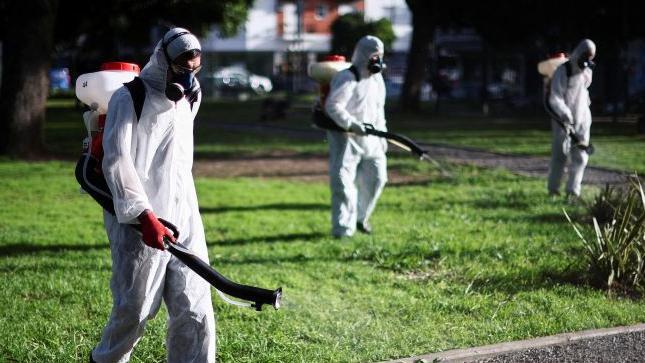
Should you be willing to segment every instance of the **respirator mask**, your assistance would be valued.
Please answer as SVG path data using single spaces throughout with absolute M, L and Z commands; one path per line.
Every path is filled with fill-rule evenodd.
M 593 55 L 588 52 L 584 54 L 583 54 L 578 61 L 578 65 L 580 69 L 588 68 L 592 69 L 594 68 L 596 64 L 592 61 Z
M 170 76 L 166 84 L 165 91 L 165 96 L 172 101 L 176 102 L 185 96 L 190 99 L 192 94 L 196 91 L 195 75 L 201 70 L 201 65 L 194 69 L 189 68 L 174 64 L 171 63 L 170 68 Z
M 382 58 L 378 55 L 373 55 L 368 61 L 367 67 L 368 71 L 372 74 L 380 73 L 382 71 L 386 68 L 386 64 L 384 63 L 383 62 Z

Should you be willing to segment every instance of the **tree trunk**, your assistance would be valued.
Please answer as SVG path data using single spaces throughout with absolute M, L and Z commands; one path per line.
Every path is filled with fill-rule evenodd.
M 415 111 L 419 109 L 421 88 L 423 84 L 427 79 L 426 69 L 428 60 L 429 48 L 433 32 L 433 27 L 430 11 L 427 11 L 428 5 L 423 5 L 424 1 L 416 2 L 422 5 L 412 5 L 413 1 L 407 1 L 409 7 L 412 13 L 413 30 L 410 48 L 407 57 L 407 66 L 404 83 L 400 98 L 400 105 L 402 110 L 407 111 Z
M 50 66 L 53 47 L 53 35 L 56 11 L 58 4 L 58 0 L 36 0 L 27 4 L 17 1 L 7 2 L 7 22 L 5 23 L 3 48 L 2 87 L 0 93 L 0 154 L 21 157 L 34 157 L 44 152 L 43 130 L 49 83 L 48 73 Z
M 483 115 L 488 116 L 490 112 L 490 107 L 488 93 L 488 89 L 490 74 L 490 68 L 491 64 L 490 59 L 491 55 L 490 46 L 484 40 L 482 51 L 482 83 L 480 91 L 480 95 L 481 107 Z

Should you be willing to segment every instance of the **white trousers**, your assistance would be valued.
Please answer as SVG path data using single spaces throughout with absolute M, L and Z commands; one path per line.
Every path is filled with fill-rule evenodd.
M 351 147 L 346 147 L 342 153 L 334 154 L 330 149 L 330 161 L 329 170 L 331 194 L 331 206 L 332 234 L 337 237 L 354 235 L 357 222 L 363 223 L 368 221 L 375 208 L 377 202 L 387 181 L 387 161 L 384 153 L 377 157 L 366 158 L 357 153 L 353 152 Z
M 150 248 L 142 242 L 139 234 L 131 227 L 118 223 L 114 216 L 104 212 L 104 221 L 110 242 L 112 261 L 112 276 L 110 285 L 113 298 L 113 308 L 100 342 L 92 352 L 92 357 L 97 363 L 110 362 L 127 362 L 135 346 L 143 334 L 146 322 L 155 316 L 163 299 L 168 309 L 168 330 L 166 338 L 167 362 L 214 362 L 216 357 L 215 324 L 209 284 L 168 252 Z M 184 226 L 178 226 L 180 233 L 180 243 L 197 253 L 203 260 L 208 261 L 206 245 L 201 220 L 198 214 L 196 219 L 187 222 Z M 159 347 L 163 346 L 162 341 L 157 337 L 151 337 Z
M 568 178 L 565 189 L 568 194 L 579 196 L 581 192 L 581 185 L 584 173 L 589 157 L 587 153 L 569 142 L 569 137 L 561 126 L 556 122 L 552 120 L 552 150 L 548 180 L 548 189 L 550 193 L 557 193 L 560 188 L 568 159 L 570 159 L 570 166 L 568 172 Z M 582 127 L 576 126 L 576 133 L 583 143 L 588 144 L 589 140 L 589 127 Z

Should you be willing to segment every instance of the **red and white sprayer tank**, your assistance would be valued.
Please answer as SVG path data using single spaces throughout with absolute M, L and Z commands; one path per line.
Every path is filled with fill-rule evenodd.
M 76 81 L 75 89 L 76 97 L 94 112 L 84 114 L 84 120 L 88 133 L 88 137 L 84 142 L 84 149 L 90 149 L 91 155 L 103 157 L 98 153 L 102 153 L 102 135 L 109 101 L 115 91 L 138 75 L 140 71 L 139 65 L 133 63 L 117 62 L 108 62 L 102 64 L 100 71 L 80 75 Z
M 310 64 L 308 68 L 308 75 L 319 83 L 320 87 L 320 99 L 321 105 L 323 105 L 330 90 L 330 83 L 334 75 L 340 71 L 350 67 L 352 63 L 346 62 L 345 56 L 339 55 L 330 55 L 325 57 L 323 61 Z
M 538 72 L 547 79 L 551 79 L 557 67 L 564 63 L 568 60 L 565 53 L 559 52 L 551 55 L 549 58 L 538 63 Z

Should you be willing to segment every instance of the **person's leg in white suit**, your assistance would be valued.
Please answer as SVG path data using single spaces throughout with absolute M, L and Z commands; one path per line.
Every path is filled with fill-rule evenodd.
M 143 334 L 146 323 L 155 316 L 160 307 L 165 280 L 165 271 L 170 255 L 149 247 L 140 241 L 140 235 L 131 227 L 117 222 L 116 217 L 105 213 L 104 219 L 109 238 L 112 258 L 112 276 L 110 284 L 113 298 L 113 306 L 109 321 L 104 329 L 101 341 L 92 351 L 92 357 L 96 363 L 111 362 L 127 362 L 135 346 Z
M 580 196 L 581 190 L 581 186 L 586 166 L 588 162 L 589 156 L 587 152 L 575 146 L 571 148 L 570 156 L 571 162 L 566 189 L 567 194 L 576 196 Z M 581 144 L 582 143 L 588 146 L 590 137 L 590 127 L 583 124 L 576 132 L 579 136 Z
M 215 325 L 209 284 L 169 253 L 150 248 L 140 241 L 140 235 L 131 227 L 117 222 L 115 217 L 106 213 L 105 221 L 111 243 L 113 271 L 111 286 L 114 301 L 113 308 L 109 321 L 103 332 L 101 341 L 92 352 L 92 357 L 95 362 L 127 362 L 135 346 L 143 334 L 146 323 L 155 316 L 158 311 L 163 297 L 169 313 L 167 344 L 168 362 L 214 362 L 216 349 L 215 340 Z M 179 242 L 195 251 L 202 259 L 207 260 L 206 246 L 203 234 L 203 229 L 200 221 L 190 223 L 192 228 L 183 227 Z
M 356 177 L 357 167 L 361 159 L 360 155 L 356 154 L 348 147 L 344 152 L 337 154 L 330 152 L 330 163 L 329 170 L 331 193 L 331 207 L 332 235 L 336 237 L 352 236 L 355 232 L 357 217 L 357 198 Z
M 168 309 L 168 321 L 167 352 L 168 362 L 215 362 L 216 355 L 215 324 L 212 305 L 210 285 L 176 258 L 172 258 L 168 264 L 166 272 L 164 296 L 164 301 Z M 183 227 L 184 234 L 180 234 L 181 244 L 192 250 L 203 260 L 208 261 L 207 249 L 201 217 L 193 215 L 189 222 L 190 229 Z
M 552 136 L 551 159 L 549 167 L 548 184 L 548 190 L 551 195 L 555 195 L 559 194 L 559 191 L 566 165 L 567 159 L 564 149 L 564 145 L 568 137 L 562 127 L 552 120 Z
M 387 181 L 387 161 L 385 155 L 378 158 L 363 159 L 358 166 L 357 176 L 358 194 L 358 211 L 357 222 L 361 223 L 369 229 L 369 219 L 373 212 L 380 196 Z

